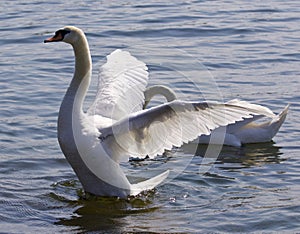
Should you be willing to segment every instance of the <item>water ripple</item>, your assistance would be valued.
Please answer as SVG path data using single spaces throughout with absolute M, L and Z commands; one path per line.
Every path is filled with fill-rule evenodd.
M 208 1 L 161 2 L 156 0 L 146 1 L 84 1 L 78 0 L 65 2 L 32 0 L 28 1 L 4 1 L 0 3 L 6 14 L 1 14 L 0 63 L 1 70 L 0 89 L 1 100 L 0 105 L 0 150 L 0 219 L 2 232 L 19 233 L 98 232 L 111 233 L 152 232 L 162 233 L 235 232 L 295 232 L 299 231 L 299 151 L 300 127 L 299 65 L 300 55 L 299 50 L 299 5 L 297 1 L 248 2 Z M 45 45 L 43 40 L 65 24 L 77 25 L 85 30 L 90 44 L 95 71 L 99 70 L 97 61 L 104 62 L 106 55 L 116 48 L 128 49 L 136 56 L 149 64 L 150 84 L 162 83 L 168 84 L 186 98 L 197 100 L 204 98 L 214 100 L 220 93 L 224 100 L 238 98 L 265 105 L 278 113 L 288 102 L 292 105 L 286 121 L 272 143 L 246 145 L 241 148 L 224 147 L 215 163 L 202 161 L 207 147 L 199 146 L 195 158 L 190 151 L 196 145 L 187 145 L 154 161 L 148 160 L 126 164 L 123 169 L 134 179 L 144 179 L 156 172 L 158 167 L 171 167 L 172 174 L 177 176 L 155 190 L 137 197 L 124 200 L 113 198 L 98 198 L 84 193 L 78 180 L 60 150 L 56 137 L 56 125 L 59 106 L 72 75 L 74 60 L 71 48 L 63 44 Z M 187 77 L 179 73 L 193 75 L 193 82 L 187 82 Z M 96 89 L 96 73 L 94 74 L 92 91 Z M 207 173 L 202 173 L 201 167 L 210 168 Z M 152 103 L 159 103 L 163 100 L 156 100 Z

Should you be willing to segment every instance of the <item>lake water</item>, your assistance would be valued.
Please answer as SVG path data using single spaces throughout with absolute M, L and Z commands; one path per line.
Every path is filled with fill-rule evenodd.
M 108 233 L 157 232 L 211 233 L 226 232 L 282 232 L 293 233 L 300 232 L 300 122 L 299 118 L 300 110 L 300 1 L 172 1 L 62 1 L 12 1 L 2 0 L 0 4 L 1 11 L 0 29 L 0 92 L 1 96 L 0 109 L 1 152 L 0 157 L 0 233 L 50 233 L 63 232 L 72 233 L 85 232 Z M 171 178 L 154 191 L 128 200 L 112 198 L 99 198 L 85 195 L 79 182 L 59 148 L 56 137 L 56 123 L 60 103 L 72 76 L 74 60 L 71 47 L 63 43 L 43 44 L 43 40 L 65 25 L 74 25 L 80 27 L 86 32 L 90 45 L 94 66 L 93 83 L 86 104 L 90 103 L 96 88 L 98 65 L 105 62 L 105 56 L 117 48 L 124 48 L 149 65 L 150 75 L 150 84 L 166 84 L 174 88 L 181 98 L 193 100 L 227 100 L 238 98 L 267 106 L 278 114 L 288 102 L 292 106 L 285 122 L 272 143 L 246 145 L 240 148 L 224 147 L 216 161 L 204 161 L 205 146 L 199 147 L 194 158 L 192 151 L 197 145 L 189 144 L 171 153 L 166 157 L 125 164 L 124 169 L 131 178 L 142 180 L 164 168 L 171 168 Z

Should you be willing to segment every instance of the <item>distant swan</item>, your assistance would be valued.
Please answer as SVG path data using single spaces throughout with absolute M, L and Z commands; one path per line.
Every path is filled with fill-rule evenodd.
M 179 147 L 184 143 L 194 140 L 200 135 L 209 134 L 213 129 L 259 115 L 266 115 L 271 117 L 275 116 L 269 109 L 242 101 L 234 100 L 226 103 L 206 102 L 190 102 L 177 100 L 143 110 L 144 94 L 148 80 L 147 66 L 127 52 L 118 49 L 107 56 L 107 62 L 101 67 L 98 90 L 95 101 L 85 113 L 82 107 L 90 82 L 92 65 L 88 42 L 82 30 L 73 26 L 68 26 L 55 32 L 54 36 L 44 41 L 45 43 L 62 41 L 72 45 L 75 56 L 75 69 L 72 81 L 64 97 L 59 111 L 58 122 L 58 141 L 63 152 L 82 184 L 85 191 L 99 196 L 116 196 L 124 198 L 130 195 L 136 195 L 145 190 L 152 189 L 163 181 L 168 176 L 169 170 L 149 180 L 131 185 L 118 163 L 128 160 L 130 156 L 142 158 L 148 156 L 152 158 L 175 146 Z
M 198 138 L 197 142 L 201 144 L 222 144 L 226 145 L 239 147 L 243 144 L 252 143 L 256 143 L 269 142 L 276 135 L 286 118 L 289 108 L 288 104 L 278 115 L 274 115 L 269 121 L 258 123 L 256 121 L 259 117 L 262 118 L 267 116 L 259 116 L 255 118 L 250 119 L 246 119 L 229 125 L 225 127 L 220 127 L 212 131 L 210 135 L 203 135 Z M 153 97 L 157 95 L 161 95 L 165 97 L 168 102 L 173 101 L 177 99 L 176 94 L 172 89 L 166 86 L 162 85 L 155 85 L 147 87 L 144 93 L 145 97 L 145 102 L 143 108 L 145 109 Z M 226 131 L 225 136 L 224 131 Z

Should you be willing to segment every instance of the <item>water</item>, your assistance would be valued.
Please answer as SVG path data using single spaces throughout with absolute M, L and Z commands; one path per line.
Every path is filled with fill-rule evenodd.
M 1 1 L 0 42 L 1 143 L 0 168 L 0 224 L 2 233 L 57 232 L 98 232 L 102 233 L 155 232 L 299 232 L 300 190 L 299 128 L 300 98 L 299 94 L 300 30 L 300 5 L 298 1 L 184 1 L 180 2 L 140 1 L 75 1 L 71 2 L 47 1 L 5 1 Z M 93 85 L 86 104 L 91 102 L 96 86 L 98 64 L 104 62 L 105 56 L 117 48 L 125 48 L 148 64 L 151 72 L 151 84 L 159 83 L 171 85 L 183 98 L 228 100 L 238 98 L 265 105 L 277 113 L 289 102 L 291 107 L 288 117 L 272 143 L 247 145 L 240 148 L 224 147 L 215 164 L 205 163 L 209 171 L 204 174 L 198 168 L 203 165 L 204 145 L 199 148 L 196 156 L 192 157 L 193 144 L 185 146 L 167 157 L 159 157 L 153 161 L 133 162 L 126 164 L 124 169 L 132 179 L 145 179 L 159 168 L 171 168 L 175 177 L 156 190 L 127 201 L 115 199 L 85 196 L 77 179 L 60 150 L 56 138 L 56 122 L 59 105 L 73 73 L 73 55 L 70 47 L 62 43 L 46 45 L 41 42 L 59 28 L 68 24 L 75 25 L 84 29 L 88 37 L 94 64 Z

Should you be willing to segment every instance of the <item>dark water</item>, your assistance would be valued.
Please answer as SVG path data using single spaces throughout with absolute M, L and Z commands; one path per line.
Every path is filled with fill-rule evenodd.
M 1 133 L 0 176 L 0 233 L 18 233 L 41 232 L 45 233 L 66 232 L 74 233 L 81 232 L 119 233 L 126 232 L 281 232 L 295 233 L 300 231 L 300 188 L 299 107 L 300 53 L 300 3 L 296 1 L 177 1 L 173 2 L 161 1 L 75 1 L 71 2 L 47 1 L 5 1 L 0 2 L 0 74 L 1 114 L 0 129 Z M 59 28 L 69 24 L 83 28 L 88 36 L 94 63 L 93 87 L 87 101 L 87 106 L 95 91 L 98 66 L 105 61 L 105 56 L 117 48 L 127 49 L 148 64 L 150 69 L 151 84 L 167 84 L 175 89 L 181 97 L 188 99 L 228 100 L 238 98 L 265 105 L 277 113 L 289 102 L 291 107 L 288 117 L 272 143 L 246 145 L 241 148 L 224 147 L 216 162 L 205 157 L 205 146 L 199 147 L 195 158 L 191 152 L 197 145 L 191 144 L 152 161 L 130 162 L 123 167 L 133 180 L 147 178 L 159 169 L 170 168 L 172 172 L 171 178 L 156 190 L 127 201 L 110 198 L 98 198 L 85 195 L 76 177 L 59 149 L 56 138 L 56 122 L 58 109 L 73 72 L 73 55 L 70 47 L 62 43 L 46 45 L 41 42 Z

